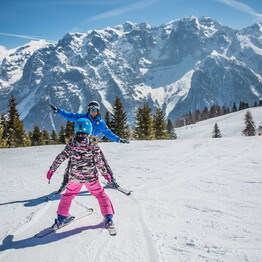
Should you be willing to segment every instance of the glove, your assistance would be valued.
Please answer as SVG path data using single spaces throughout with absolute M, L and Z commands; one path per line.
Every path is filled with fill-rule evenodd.
M 114 187 L 116 188 L 119 187 L 119 186 L 114 178 L 112 178 L 110 184 Z
M 46 176 L 50 183 L 51 178 L 54 173 L 54 172 L 50 170 L 48 171 Z
M 59 113 L 58 112 L 58 111 L 57 107 L 51 104 L 47 105 L 52 109 L 55 114 Z
M 62 193 L 67 187 L 68 184 L 62 184 L 58 191 L 58 194 Z
M 107 174 L 103 177 L 110 183 L 111 182 L 111 178 L 110 174 Z
M 121 137 L 119 141 L 120 143 L 129 144 L 131 142 L 125 139 L 121 139 Z

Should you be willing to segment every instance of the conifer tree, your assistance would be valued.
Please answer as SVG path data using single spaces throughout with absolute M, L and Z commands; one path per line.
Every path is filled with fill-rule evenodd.
M 74 134 L 75 132 L 74 130 L 75 122 L 67 121 L 66 124 L 65 131 L 65 135 L 66 139 L 70 139 Z
M 4 132 L 4 127 L 1 123 L 0 125 L 0 148 L 6 148 L 7 146 L 7 138 L 4 138 L 3 134 Z
M 200 118 L 201 116 L 201 121 L 204 120 L 208 119 L 209 115 L 209 112 L 207 107 L 206 106 L 202 112 L 201 111 L 201 115 Z
M 51 135 L 51 143 L 54 144 L 59 144 L 59 141 L 58 136 L 54 129 L 53 128 Z
M 8 147 L 23 147 L 28 146 L 30 145 L 30 141 L 27 135 L 26 134 L 23 123 L 24 122 L 19 119 L 20 115 L 17 109 L 17 103 L 15 98 L 12 93 L 10 99 L 9 97 L 9 101 L 8 108 L 9 108 L 8 112 L 7 129 Z
M 200 111 L 198 108 L 195 112 L 195 117 L 194 115 L 195 121 L 196 122 L 200 121 Z
M 167 126 L 165 121 L 165 117 L 163 112 L 159 106 L 156 111 L 156 113 L 153 117 L 154 130 L 155 134 L 155 138 L 160 140 L 161 139 L 168 139 Z
M 167 132 L 171 140 L 177 139 L 177 135 L 176 134 L 172 123 L 171 120 L 168 120 L 167 128 Z
M 222 136 L 219 128 L 217 123 L 215 123 L 213 131 L 212 138 L 221 138 Z
M 58 134 L 59 138 L 59 144 L 66 144 L 66 140 L 65 129 L 63 125 L 62 124 L 59 132 L 59 136 Z
M 150 108 L 148 103 L 147 103 L 142 107 L 144 108 L 138 107 L 137 112 L 135 117 L 135 121 L 134 134 L 135 138 L 139 140 L 153 140 L 155 136 L 154 132 L 153 123 L 152 113 L 152 109 Z
M 45 129 L 44 128 L 42 132 L 43 140 L 43 144 L 46 145 L 50 145 L 51 143 L 51 139 L 49 134 L 47 130 Z
M 245 123 L 245 127 L 243 131 L 241 132 L 246 136 L 255 136 L 256 130 L 255 124 L 252 116 L 251 112 L 248 110 L 244 117 Z
M 120 137 L 124 139 L 129 139 L 130 134 L 129 131 L 129 126 L 127 123 L 127 115 L 125 111 L 124 113 L 124 108 L 122 103 L 121 102 L 119 97 L 117 95 L 114 102 L 112 118 L 110 122 L 111 129 L 113 133 Z
M 32 147 L 33 146 L 37 146 L 44 145 L 44 142 L 43 135 L 38 125 L 34 125 L 34 128 L 32 132 L 30 132 L 30 138 Z
M 232 108 L 231 112 L 236 112 L 237 110 L 236 103 L 234 103 Z
M 134 135 L 135 139 L 139 140 L 143 139 L 144 135 L 143 134 L 144 130 L 143 125 L 143 112 L 141 107 L 139 106 L 137 109 L 137 111 L 135 117 L 135 127 L 133 128 L 134 132 Z
M 2 126 L 3 130 L 2 129 L 3 134 L 2 132 L 2 138 L 7 140 L 8 136 L 7 135 L 7 120 L 4 113 L 2 113 L 0 122 L 0 126 Z
M 106 111 L 105 115 L 104 120 L 107 126 L 111 131 L 112 129 L 111 116 L 112 116 L 109 111 Z M 110 142 L 112 141 L 104 136 L 102 139 L 102 140 L 106 142 Z
M 221 112 L 222 116 L 223 115 L 227 114 L 227 108 L 224 106 L 223 105 Z
M 112 126 L 111 125 L 111 115 L 109 111 L 106 111 L 104 120 L 108 128 L 111 130 Z

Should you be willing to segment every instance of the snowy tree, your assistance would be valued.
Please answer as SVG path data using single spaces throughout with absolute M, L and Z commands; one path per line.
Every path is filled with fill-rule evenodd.
M 12 93 L 9 99 L 8 108 L 9 108 L 8 112 L 7 127 L 7 141 L 8 147 L 21 147 L 30 146 L 30 141 L 27 135 L 26 134 L 23 123 L 24 122 L 20 120 L 20 115 L 17 109 L 17 103 L 15 98 Z
M 254 123 L 252 115 L 250 111 L 248 110 L 244 117 L 245 123 L 245 127 L 243 131 L 241 132 L 246 136 L 255 136 L 256 130 L 255 123 Z
M 137 112 L 135 116 L 135 120 L 134 135 L 135 139 L 140 140 L 153 140 L 155 136 L 154 135 L 154 131 L 152 115 L 152 109 L 150 108 L 148 103 L 147 103 L 141 108 L 142 107 L 138 107 Z
M 219 128 L 217 123 L 215 123 L 213 131 L 212 138 L 221 138 L 222 136 Z
M 177 135 L 176 134 L 172 123 L 171 120 L 168 120 L 167 128 L 167 132 L 170 138 L 170 139 L 175 140 L 173 139 L 177 139 Z
M 123 104 L 121 102 L 119 97 L 117 95 L 114 102 L 112 118 L 110 122 L 112 132 L 121 138 L 125 139 L 129 139 L 130 134 L 129 131 L 129 126 L 127 123 L 127 115 L 125 111 L 124 110 Z
M 168 139 L 169 137 L 167 131 L 167 126 L 165 121 L 165 117 L 163 112 L 159 106 L 156 111 L 156 113 L 153 117 L 154 130 L 156 139 Z

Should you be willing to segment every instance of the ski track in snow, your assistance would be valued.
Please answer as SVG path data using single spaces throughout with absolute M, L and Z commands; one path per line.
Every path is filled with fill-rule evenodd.
M 117 230 L 117 236 L 112 237 L 104 227 L 104 223 L 97 200 L 83 188 L 79 195 L 73 200 L 70 213 L 79 217 L 91 206 L 94 210 L 93 214 L 41 239 L 34 238 L 35 234 L 53 224 L 60 197 L 58 197 L 46 203 L 42 197 L 58 189 L 67 163 L 63 164 L 52 178 L 51 184 L 47 185 L 45 174 L 57 154 L 62 150 L 64 146 L 47 146 L 0 150 L 0 179 L 0 205 L 1 219 L 0 228 L 2 244 L 0 244 L 0 261 L 8 262 L 25 261 L 87 261 L 100 262 L 109 261 L 146 262 L 150 261 L 171 262 L 175 261 L 240 262 L 244 261 L 255 262 L 262 261 L 262 213 L 261 204 L 262 194 L 261 159 L 262 137 L 252 137 L 230 136 L 232 124 L 239 128 L 240 112 L 234 114 L 207 122 L 199 123 L 191 128 L 182 128 L 176 132 L 185 138 L 174 141 L 135 141 L 128 145 L 122 145 L 114 143 L 103 143 L 101 146 L 120 185 L 133 190 L 132 196 L 127 196 L 111 188 L 105 188 L 114 206 L 115 212 L 114 220 Z M 221 139 L 210 139 L 214 123 L 215 120 L 224 128 Z M 256 108 L 252 110 L 257 126 L 261 121 L 262 109 Z M 231 122 L 230 128 L 226 132 L 224 121 Z

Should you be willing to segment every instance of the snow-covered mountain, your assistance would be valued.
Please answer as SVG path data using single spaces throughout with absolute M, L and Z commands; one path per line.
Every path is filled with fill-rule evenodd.
M 115 210 L 114 220 L 118 233 L 112 238 L 104 227 L 103 218 L 97 201 L 84 187 L 78 196 L 73 200 L 70 211 L 71 215 L 80 216 L 91 206 L 94 210 L 93 214 L 43 238 L 35 238 L 34 235 L 52 224 L 55 218 L 60 196 L 47 203 L 43 197 L 60 188 L 66 165 L 65 161 L 53 176 L 50 185 L 47 181 L 46 173 L 55 157 L 63 150 L 64 145 L 30 147 L 24 148 L 0 149 L 0 212 L 1 216 L 0 231 L 0 262 L 35 261 L 41 262 L 52 261 L 60 262 L 75 261 L 113 262 L 117 261 L 136 262 L 222 262 L 262 262 L 262 185 L 261 174 L 262 136 L 242 137 L 245 110 L 200 122 L 195 125 L 175 129 L 179 139 L 162 141 L 133 141 L 127 145 L 116 143 L 101 143 L 100 145 L 120 185 L 133 190 L 131 196 L 127 196 L 113 189 L 105 189 L 111 200 Z M 250 108 L 257 128 L 261 123 L 262 107 Z M 217 122 L 223 137 L 219 139 L 211 138 L 214 122 Z
M 102 116 L 106 110 L 112 111 L 112 104 L 116 95 L 120 97 L 128 114 L 128 119 L 132 124 L 137 106 L 143 104 L 147 101 L 154 110 L 159 106 L 163 109 L 167 117 L 173 120 L 189 111 L 201 110 L 206 106 L 210 106 L 214 103 L 231 107 L 236 102 L 242 101 L 252 104 L 262 98 L 262 25 L 258 23 L 239 31 L 223 25 L 207 17 L 187 17 L 157 27 L 153 27 L 145 23 L 135 24 L 128 22 L 113 28 L 107 28 L 103 30 L 93 30 L 86 33 L 68 33 L 56 44 L 45 45 L 32 53 L 27 52 L 23 55 L 19 53 L 19 57 L 10 55 L 3 60 L 0 69 L 0 111 L 6 111 L 8 99 L 12 90 L 19 103 L 18 107 L 26 128 L 31 130 L 35 123 L 48 130 L 59 129 L 64 120 L 59 117 L 54 117 L 48 110 L 47 106 L 50 102 L 64 109 L 74 112 L 86 112 L 88 101 L 97 100 L 102 104 Z

